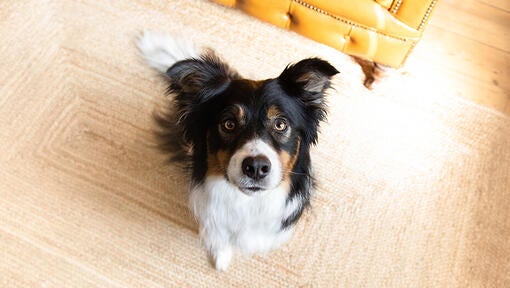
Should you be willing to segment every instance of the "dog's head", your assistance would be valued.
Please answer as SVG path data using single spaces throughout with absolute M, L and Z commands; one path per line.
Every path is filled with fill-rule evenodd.
M 178 125 L 183 134 L 184 142 L 192 148 L 191 154 L 194 180 L 201 183 L 207 176 L 222 176 L 246 194 L 272 189 L 284 182 L 291 182 L 291 177 L 298 177 L 309 172 L 309 146 L 316 143 L 319 124 L 326 116 L 324 93 L 330 86 L 330 78 L 338 72 L 335 68 L 325 61 L 315 58 L 306 59 L 287 67 L 277 78 L 260 81 L 243 79 L 212 53 L 202 55 L 201 59 L 190 59 L 178 62 L 167 70 L 170 81 L 170 91 L 174 93 L 177 107 Z

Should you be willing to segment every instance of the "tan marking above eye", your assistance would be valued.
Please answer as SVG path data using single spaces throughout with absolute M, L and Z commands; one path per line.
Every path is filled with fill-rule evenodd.
M 239 121 L 243 121 L 245 117 L 245 112 L 243 108 L 239 105 L 235 105 L 236 109 L 236 116 L 238 120 Z
M 272 105 L 274 106 L 270 106 L 267 112 L 267 115 L 268 119 L 272 119 L 279 116 L 280 115 L 280 111 L 279 110 L 276 106 Z

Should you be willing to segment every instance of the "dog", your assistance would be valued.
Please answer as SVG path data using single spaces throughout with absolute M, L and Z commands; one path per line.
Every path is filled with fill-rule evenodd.
M 224 271 L 229 267 L 234 248 L 248 254 L 268 251 L 281 245 L 289 239 L 293 227 L 309 204 L 314 184 L 310 154 L 310 148 L 317 143 L 319 124 L 326 119 L 326 94 L 331 85 L 331 77 L 340 72 L 329 63 L 318 58 L 309 58 L 287 66 L 277 78 L 263 80 L 245 79 L 222 60 L 210 49 L 201 50 L 181 39 L 147 31 L 138 39 L 138 47 L 150 66 L 156 69 L 164 75 L 169 85 L 168 91 L 173 97 L 174 116 L 155 117 L 166 132 L 161 134 L 164 146 L 173 147 L 177 141 L 189 164 L 191 181 L 189 200 L 190 209 L 199 223 L 199 234 L 216 269 Z

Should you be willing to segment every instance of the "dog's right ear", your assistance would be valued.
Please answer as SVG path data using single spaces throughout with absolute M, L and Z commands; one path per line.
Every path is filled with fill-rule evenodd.
M 165 74 L 169 77 L 170 83 L 170 91 L 182 96 L 191 97 L 193 102 L 196 104 L 206 101 L 211 96 L 215 94 L 220 90 L 224 89 L 232 80 L 240 78 L 239 74 L 233 70 L 211 51 L 202 54 L 200 58 L 183 60 L 176 63 L 167 70 Z
M 239 74 L 232 69 L 211 51 L 207 51 L 198 58 L 192 58 L 180 61 L 171 66 L 166 72 L 169 82 L 169 92 L 174 94 L 174 102 L 176 110 L 175 119 L 176 126 L 182 134 L 183 146 L 196 148 L 196 146 L 201 145 L 206 141 L 204 132 L 208 121 L 203 116 L 203 104 L 218 95 L 225 89 L 226 89 L 231 81 L 240 78 Z

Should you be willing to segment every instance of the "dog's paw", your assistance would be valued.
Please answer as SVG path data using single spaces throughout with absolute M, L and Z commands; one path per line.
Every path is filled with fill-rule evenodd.
M 227 247 L 216 251 L 214 252 L 213 257 L 214 264 L 216 269 L 220 271 L 226 271 L 228 268 L 231 262 L 232 256 L 232 251 L 231 247 Z

